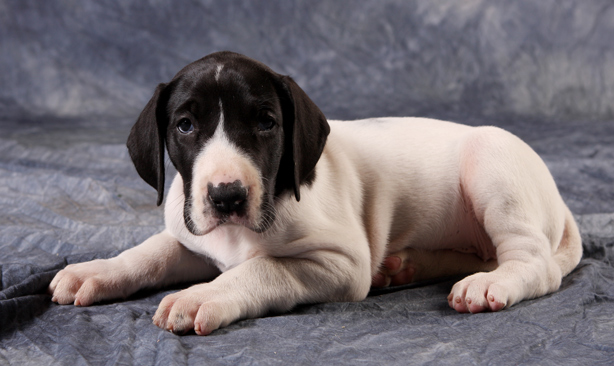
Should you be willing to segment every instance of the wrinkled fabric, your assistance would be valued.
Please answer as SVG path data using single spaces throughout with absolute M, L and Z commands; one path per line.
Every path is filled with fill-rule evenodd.
M 206 1 L 161 3 L 157 1 L 0 1 L 0 330 L 0 364 L 62 365 L 117 364 L 195 365 L 208 364 L 330 364 L 367 365 L 448 364 L 545 365 L 610 363 L 614 355 L 614 59 L 614 7 L 609 0 L 519 1 L 310 1 L 298 2 Z M 44 291 L 55 274 L 67 264 L 117 255 L 163 229 L 163 210 L 155 205 L 157 193 L 137 176 L 124 144 L 131 126 L 159 82 L 167 82 L 182 66 L 211 52 L 226 49 L 241 52 L 293 77 L 331 119 L 349 119 L 382 116 L 429 116 L 475 125 L 489 124 L 503 127 L 520 136 L 543 157 L 581 228 L 585 256 L 575 271 L 564 279 L 559 292 L 523 302 L 498 313 L 458 314 L 447 306 L 446 296 L 457 278 L 374 291 L 362 302 L 301 305 L 289 313 L 239 321 L 206 337 L 178 336 L 159 329 L 150 321 L 162 297 L 188 285 L 139 292 L 125 300 L 80 307 L 54 305 Z M 168 161 L 167 185 L 174 171 Z

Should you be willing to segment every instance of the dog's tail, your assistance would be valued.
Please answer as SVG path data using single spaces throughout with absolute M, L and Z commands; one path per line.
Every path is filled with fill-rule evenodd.
M 581 259 L 582 255 L 582 243 L 580 233 L 578 227 L 572 214 L 568 207 L 565 207 L 566 211 L 564 231 L 561 241 L 554 255 L 554 259 L 560 268 L 563 276 L 565 276 L 571 272 L 577 265 Z

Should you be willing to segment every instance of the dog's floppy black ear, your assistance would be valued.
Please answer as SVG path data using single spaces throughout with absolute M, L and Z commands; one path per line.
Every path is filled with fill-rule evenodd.
M 330 128 L 328 123 L 323 113 L 299 86 L 288 76 L 281 76 L 282 88 L 282 96 L 281 101 L 284 117 L 283 125 L 285 136 L 285 150 L 278 178 L 286 183 L 281 185 L 292 185 L 297 202 L 300 200 L 300 185 L 312 182 L 315 177 L 315 166 L 323 151 Z
M 157 205 L 161 205 L 164 194 L 164 180 L 165 176 L 164 167 L 164 144 L 168 119 L 166 109 L 166 105 L 168 101 L 168 94 L 166 91 L 167 84 L 159 84 L 152 97 L 143 110 L 132 128 L 127 141 L 127 145 L 129 153 L 139 175 L 143 179 L 158 192 Z

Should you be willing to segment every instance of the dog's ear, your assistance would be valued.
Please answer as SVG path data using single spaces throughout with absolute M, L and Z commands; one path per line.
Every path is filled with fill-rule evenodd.
M 140 114 L 129 135 L 127 142 L 128 151 L 139 175 L 143 179 L 158 192 L 157 205 L 161 205 L 164 194 L 164 181 L 165 177 L 164 164 L 164 144 L 168 122 L 166 107 L 168 100 L 168 92 L 167 84 L 159 84 L 150 100 Z
M 311 183 L 315 177 L 315 166 L 323 151 L 330 128 L 323 113 L 299 86 L 288 76 L 281 76 L 281 101 L 284 121 L 283 126 L 285 137 L 284 153 L 278 174 L 278 188 L 293 188 L 296 200 L 300 201 L 300 185 Z

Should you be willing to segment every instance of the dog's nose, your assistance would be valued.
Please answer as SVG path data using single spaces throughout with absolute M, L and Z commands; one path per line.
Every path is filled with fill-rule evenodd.
M 223 214 L 229 214 L 234 212 L 241 214 L 244 209 L 245 208 L 248 194 L 248 189 L 243 186 L 241 182 L 238 180 L 232 183 L 221 183 L 214 187 L 212 183 L 208 183 L 208 197 L 215 210 Z

